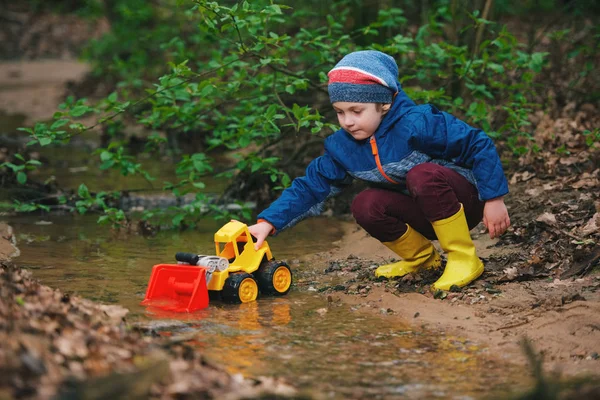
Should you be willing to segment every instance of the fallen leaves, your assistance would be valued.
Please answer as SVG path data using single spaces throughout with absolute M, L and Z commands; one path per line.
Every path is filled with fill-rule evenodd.
M 124 320 L 129 310 L 119 306 L 97 304 L 88 300 L 66 295 L 32 280 L 29 272 L 0 264 L 0 395 L 11 392 L 15 397 L 51 398 L 58 394 L 64 398 L 87 398 L 93 394 L 95 398 L 105 398 L 116 392 L 123 398 L 143 398 L 154 397 L 164 399 L 184 397 L 203 397 L 231 399 L 255 398 L 264 394 L 277 394 L 278 398 L 296 392 L 289 384 L 277 379 L 248 379 L 232 376 L 224 370 L 208 362 L 196 350 L 181 342 L 174 343 L 165 338 L 151 338 L 128 328 Z

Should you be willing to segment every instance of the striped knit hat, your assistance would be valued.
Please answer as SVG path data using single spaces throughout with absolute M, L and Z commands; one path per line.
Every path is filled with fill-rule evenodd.
M 394 59 L 390 56 L 378 51 L 369 50 L 353 52 L 343 57 L 328 74 L 329 79 L 328 88 L 331 104 L 340 101 L 347 102 L 370 103 L 392 103 L 393 97 L 398 91 L 397 79 L 398 75 L 398 68 Z

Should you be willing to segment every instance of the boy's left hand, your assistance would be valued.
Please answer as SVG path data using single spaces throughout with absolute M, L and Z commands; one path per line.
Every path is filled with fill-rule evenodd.
M 494 199 L 486 201 L 484 208 L 484 212 L 483 221 L 489 232 L 490 238 L 498 237 L 506 231 L 510 225 L 510 220 L 507 209 L 505 205 L 502 197 Z

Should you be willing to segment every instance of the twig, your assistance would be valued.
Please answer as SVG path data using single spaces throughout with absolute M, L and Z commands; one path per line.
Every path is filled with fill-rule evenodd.
M 247 53 L 247 51 L 244 44 L 241 33 L 234 14 L 230 12 L 230 16 L 233 22 L 233 24 L 237 33 L 239 41 L 240 46 L 243 51 L 243 53 Z
M 290 122 L 293 126 L 297 126 L 296 125 L 293 119 L 288 110 L 288 108 L 282 100 L 277 91 L 276 87 L 277 75 L 277 71 L 274 71 L 273 78 L 273 92 L 281 106 L 282 106 L 285 113 Z M 295 128 L 296 133 L 299 131 L 298 127 Z
M 474 55 L 478 53 L 478 48 L 481 42 L 485 25 L 483 22 L 477 29 L 476 36 L 473 49 L 473 53 Z M 488 15 L 490 11 L 493 1 L 494 0 L 486 0 L 486 1 L 483 12 L 482 13 L 482 19 L 487 20 Z
M 526 321 L 522 321 L 507 325 L 502 326 L 496 329 L 498 332 L 498 330 L 509 329 L 525 325 L 532 321 L 528 320 L 524 320 Z

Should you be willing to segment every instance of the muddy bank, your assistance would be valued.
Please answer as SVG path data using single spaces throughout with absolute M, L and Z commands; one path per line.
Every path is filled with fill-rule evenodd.
M 526 361 L 520 344 L 521 338 L 528 337 L 536 350 L 544 355 L 545 369 L 562 371 L 566 375 L 597 374 L 600 369 L 600 251 L 598 244 L 600 220 L 598 194 L 557 186 L 561 181 L 557 177 L 554 190 L 541 190 L 546 183 L 538 178 L 513 184 L 507 202 L 513 223 L 512 229 L 499 240 L 489 240 L 482 224 L 471 232 L 486 267 L 484 274 L 470 286 L 456 293 L 443 292 L 433 293 L 429 288 L 441 272 L 410 275 L 398 280 L 374 279 L 374 268 L 395 259 L 393 253 L 353 223 L 348 223 L 346 235 L 334 251 L 314 257 L 314 262 L 319 263 L 326 274 L 339 278 L 340 283 L 330 287 L 322 284 L 317 290 L 368 312 L 383 313 L 406 320 L 421 327 L 464 337 L 489 347 L 489 352 L 509 361 L 525 365 Z
M 546 369 L 559 370 L 569 374 L 588 373 L 598 374 L 600 366 L 600 277 L 597 273 L 578 279 L 505 283 L 486 288 L 484 282 L 476 282 L 472 288 L 465 289 L 460 293 L 449 293 L 438 299 L 427 287 L 434 279 L 419 283 L 408 289 L 396 281 L 376 281 L 364 275 L 365 269 L 372 274 L 381 261 L 369 257 L 384 251 L 378 242 L 368 237 L 361 230 L 348 233 L 347 240 L 352 243 L 351 248 L 341 249 L 330 255 L 340 267 L 337 273 L 345 280 L 340 286 L 324 289 L 325 293 L 369 312 L 384 313 L 403 319 L 423 328 L 467 338 L 488 347 L 491 353 L 512 362 L 526 364 L 519 342 L 524 337 L 531 339 L 536 349 L 545 355 Z
M 21 125 L 32 125 L 37 122 L 51 119 L 59 104 L 64 100 L 65 90 L 65 83 L 79 81 L 91 70 L 87 64 L 71 60 L 41 60 L 39 61 L 9 61 L 0 62 L 0 110 L 4 113 L 10 115 L 21 115 L 27 118 Z
M 11 228 L 5 224 L 0 225 L 0 399 L 25 398 L 48 399 L 58 395 L 71 398 L 155 398 L 160 399 L 183 398 L 214 398 L 225 399 L 258 398 L 265 396 L 280 398 L 303 398 L 287 383 L 269 378 L 246 379 L 240 375 L 232 375 L 209 361 L 178 337 L 160 338 L 138 331 L 125 320 L 128 310 L 120 306 L 99 304 L 79 297 L 73 297 L 39 283 L 27 271 L 10 266 L 10 258 L 18 254 Z

